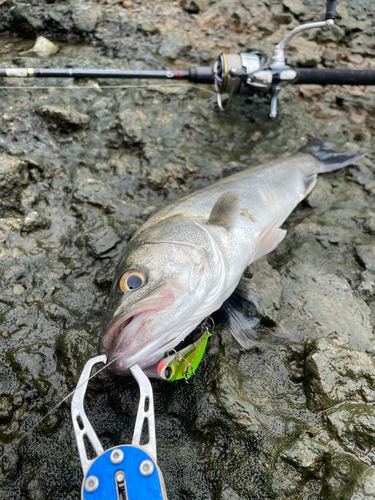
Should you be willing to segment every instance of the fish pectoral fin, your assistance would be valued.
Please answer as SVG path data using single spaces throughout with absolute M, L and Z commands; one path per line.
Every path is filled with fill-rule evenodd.
M 249 279 L 242 277 L 237 287 L 230 297 L 224 302 L 219 310 L 214 315 L 223 322 L 240 345 L 246 349 L 250 349 L 254 344 L 257 337 L 255 328 L 259 325 L 261 318 L 258 312 L 258 303 L 255 297 L 250 293 L 249 286 Z
M 279 222 L 279 218 L 275 223 L 264 232 L 261 235 L 256 248 L 255 252 L 252 257 L 251 262 L 255 261 L 266 255 L 275 249 L 279 244 L 285 238 L 287 231 L 279 228 L 278 224 L 283 222 L 284 219 Z
M 233 224 L 236 214 L 237 214 L 240 200 L 236 194 L 231 191 L 227 191 L 221 195 L 215 204 L 212 210 L 209 218 L 207 224 L 223 226 L 228 232 Z

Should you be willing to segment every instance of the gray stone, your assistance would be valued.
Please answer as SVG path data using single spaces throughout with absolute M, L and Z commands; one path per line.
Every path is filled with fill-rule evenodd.
M 220 500 L 242 500 L 240 496 L 229 486 L 225 486 L 227 487 L 224 487 L 220 497 Z
M 138 25 L 140 30 L 143 32 L 143 33 L 152 35 L 160 33 L 160 31 L 158 27 L 150 22 L 146 21 L 144 21 Z
M 26 232 L 31 232 L 40 229 L 44 229 L 49 228 L 51 224 L 50 220 L 42 216 L 36 211 L 31 211 L 31 212 L 27 214 L 22 225 L 22 230 Z
M 307 344 L 309 354 L 305 362 L 305 390 L 309 407 L 319 411 L 327 409 L 344 402 L 375 402 L 375 364 L 371 357 L 363 352 L 341 347 L 329 340 L 322 338 Z
M 189 52 L 192 47 L 192 41 L 187 33 L 176 30 L 173 30 L 166 33 L 164 37 L 159 51 L 161 55 L 168 59 L 173 60 L 177 59 L 179 56 L 184 55 Z
M 40 194 L 40 187 L 34 184 L 32 184 L 22 191 L 21 198 L 21 205 L 24 213 L 33 205 L 39 200 Z
M 281 24 L 290 24 L 293 18 L 291 14 L 287 12 L 277 12 L 279 13 L 274 13 L 273 16 L 274 20 Z
M 375 273 L 375 244 L 371 245 L 372 244 L 368 245 L 360 245 L 356 246 L 356 250 L 359 258 L 361 262 L 369 272 Z
M 91 203 L 91 204 L 105 207 L 109 206 L 113 201 L 113 193 L 109 192 L 105 184 L 95 179 L 89 178 L 80 183 L 74 193 L 74 198 L 76 201 L 85 202 Z
M 74 7 L 72 17 L 74 21 L 76 28 L 84 32 L 92 32 L 96 27 L 98 23 L 102 16 L 102 12 L 99 6 L 93 3 L 89 2 L 78 2 Z
M 121 241 L 121 240 L 115 231 L 110 227 L 106 227 L 101 230 L 95 232 L 91 232 L 87 233 L 85 237 L 88 248 L 92 254 L 96 257 L 101 257 L 110 250 Z
M 350 496 L 355 487 L 357 480 L 363 472 L 367 470 L 368 466 L 351 455 L 342 453 L 335 453 L 327 464 L 324 470 L 325 476 L 324 486 L 322 498 L 329 498 L 342 499 L 351 498 Z
M 0 196 L 4 197 L 12 194 L 13 190 L 23 185 L 27 182 L 28 175 L 27 168 L 27 163 L 23 161 L 18 158 L 7 155 L 2 154 L 0 157 Z
M 125 134 L 125 142 L 136 143 L 140 142 L 142 140 L 144 123 L 146 122 L 146 115 L 140 110 L 136 110 L 128 109 L 130 110 L 125 110 L 119 113 L 119 120 L 122 128 Z
M 350 496 L 350 500 L 366 500 L 364 499 L 370 500 L 375 497 L 375 470 L 371 467 L 366 470 L 358 477 L 354 490 Z
M 81 113 L 74 108 L 70 106 L 64 108 L 59 106 L 45 105 L 36 110 L 38 113 L 45 117 L 49 119 L 53 125 L 59 126 L 63 128 L 78 128 L 84 126 L 89 123 L 89 117 L 86 113 Z
M 301 0 L 283 0 L 283 5 L 291 11 L 294 15 L 298 16 L 304 13 L 305 11 L 305 7 Z
M 364 221 L 364 226 L 367 231 L 371 234 L 375 235 L 375 215 L 373 215 L 369 217 Z
M 306 40 L 306 39 L 300 36 L 292 39 L 288 45 L 286 51 L 286 59 L 287 63 L 293 66 L 297 66 L 301 65 L 304 66 L 313 67 L 317 66 L 322 59 L 322 48 L 315 42 Z
M 298 471 L 313 471 L 321 467 L 323 461 L 330 451 L 326 444 L 317 441 L 308 437 L 303 437 L 295 442 L 292 446 L 281 453 L 281 458 L 292 464 Z
M 50 55 L 57 53 L 59 50 L 59 46 L 46 38 L 42 36 L 41 36 L 37 38 L 35 43 L 33 47 L 28 51 L 27 51 L 23 53 L 31 52 L 35 52 L 38 56 L 43 57 L 47 57 Z
M 249 24 L 249 23 L 251 19 L 250 13 L 244 8 L 240 6 L 236 8 L 236 9 L 232 14 L 230 20 L 230 28 L 235 30 L 237 32 L 243 32 Z
M 364 56 L 375 56 L 375 43 L 374 38 L 363 33 L 360 33 L 353 38 L 349 44 L 351 51 L 355 53 L 360 54 Z
M 361 283 L 358 287 L 358 291 L 364 295 L 367 299 L 371 299 L 375 294 L 375 275 L 368 271 L 364 271 L 366 272 L 361 273 Z
M 338 42 L 343 40 L 346 35 L 345 29 L 335 24 L 329 28 L 316 30 L 314 38 L 317 41 L 325 43 L 330 42 Z
M 367 304 L 361 299 L 355 296 L 347 280 L 336 275 L 320 270 L 314 265 L 307 263 L 297 263 L 293 267 L 293 271 L 284 275 L 282 279 L 283 292 L 282 303 L 288 305 L 288 313 L 281 314 L 279 323 L 285 334 L 290 340 L 327 337 L 341 345 L 357 349 L 373 351 L 375 346 L 371 323 L 371 312 Z
M 280 307 L 280 303 L 283 291 L 280 274 L 268 263 L 266 256 L 251 265 L 249 271 L 251 274 L 251 278 L 249 284 L 250 289 L 258 301 L 259 307 L 259 313 L 264 317 L 273 322 L 277 323 Z
M 187 12 L 195 14 L 202 10 L 204 6 L 205 5 L 204 0 L 180 0 L 180 4 L 183 9 Z
M 375 443 L 375 409 L 373 406 L 361 404 L 345 404 L 326 412 L 326 417 L 329 429 L 346 451 L 353 453 L 363 461 L 371 464 L 375 463 L 375 453 L 374 449 Z

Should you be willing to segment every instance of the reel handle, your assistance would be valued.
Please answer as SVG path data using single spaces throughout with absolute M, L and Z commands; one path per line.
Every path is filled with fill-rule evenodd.
M 336 16 L 336 8 L 337 0 L 327 0 L 326 19 L 326 20 L 330 19 L 334 19 Z

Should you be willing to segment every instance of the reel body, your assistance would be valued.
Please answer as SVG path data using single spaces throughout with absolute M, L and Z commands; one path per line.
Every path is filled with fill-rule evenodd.
M 217 101 L 220 109 L 225 110 L 234 94 L 245 94 L 252 95 L 257 91 L 268 91 L 272 83 L 272 73 L 266 69 L 269 64 L 269 59 L 266 54 L 260 51 L 253 51 L 255 52 L 232 54 L 221 54 L 214 66 L 214 82 L 217 95 Z M 225 107 L 223 103 L 225 100 Z

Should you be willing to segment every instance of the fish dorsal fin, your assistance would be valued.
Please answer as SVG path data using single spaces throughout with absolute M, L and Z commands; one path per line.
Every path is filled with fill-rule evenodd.
M 214 314 L 217 319 L 221 320 L 242 347 L 249 349 L 254 346 L 257 337 L 256 328 L 259 325 L 261 318 L 258 312 L 258 303 L 256 299 L 251 293 L 250 280 L 244 277 L 242 277 L 237 287 L 230 297 L 224 302 L 219 310 Z
M 236 194 L 231 191 L 227 191 L 221 195 L 215 204 L 212 210 L 207 224 L 223 226 L 227 231 L 229 231 L 234 221 L 236 215 L 240 200 Z

